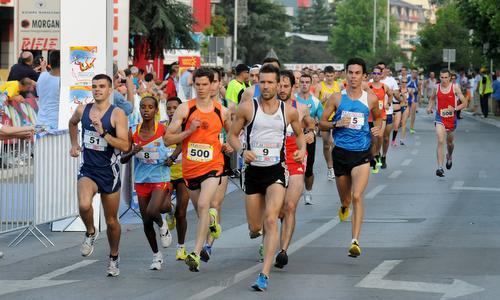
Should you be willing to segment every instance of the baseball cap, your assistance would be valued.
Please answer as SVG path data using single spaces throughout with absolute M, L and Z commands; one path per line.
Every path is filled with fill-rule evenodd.
M 249 72 L 250 69 L 247 65 L 243 64 L 238 64 L 235 69 L 236 75 L 238 75 L 242 73 L 243 72 Z

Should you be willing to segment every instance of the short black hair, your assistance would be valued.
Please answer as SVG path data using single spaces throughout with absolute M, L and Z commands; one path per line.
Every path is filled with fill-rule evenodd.
M 381 65 L 387 66 L 386 65 L 386 63 L 382 61 L 381 61 L 376 64 L 380 66 Z
M 193 74 L 193 82 L 195 82 L 196 78 L 204 77 L 208 77 L 210 83 L 212 83 L 214 79 L 214 72 L 210 69 L 206 67 L 201 67 L 197 69 L 196 69 Z
M 280 72 L 280 78 L 281 76 L 288 77 L 289 79 L 292 87 L 293 86 L 295 85 L 295 77 L 292 71 L 290 70 L 283 70 L 281 71 Z
M 144 79 L 146 82 L 150 82 L 152 81 L 154 77 L 152 73 L 147 73 L 144 78 Z
M 362 66 L 362 70 L 363 74 L 366 74 L 366 64 L 364 60 L 360 58 L 351 58 L 347 61 L 346 66 L 346 71 L 350 65 L 360 65 Z
M 218 77 L 219 83 L 222 79 L 223 75 L 223 68 L 219 67 L 213 67 L 210 69 L 214 72 L 213 73 L 218 75 Z
M 312 76 L 308 74 L 304 74 L 306 73 L 302 74 L 300 78 L 309 78 L 311 81 L 312 83 Z M 314 74 L 316 74 L 315 72 Z
M 335 73 L 335 69 L 333 68 L 334 67 L 329 65 L 324 68 L 324 73 Z
M 182 100 L 178 97 L 176 96 L 171 96 L 173 97 L 170 97 L 167 99 L 167 103 L 171 101 L 175 101 L 179 103 L 177 104 L 182 104 Z
M 276 62 L 279 66 L 281 69 L 281 64 L 279 60 L 277 58 L 271 57 L 267 57 L 262 61 L 262 65 Z
M 278 68 L 271 64 L 265 64 L 260 70 L 260 74 L 267 73 L 273 73 L 277 76 L 276 77 L 277 82 L 280 82 L 280 71 Z
M 440 70 L 440 73 L 448 73 L 451 78 L 451 73 L 449 69 L 445 68 L 444 68 Z
M 141 68 L 139 68 L 138 71 L 139 74 L 144 74 L 145 72 L 145 70 Z
M 376 66 L 373 66 L 372 70 L 375 71 L 373 70 L 378 69 L 382 71 L 382 68 L 378 65 L 374 65 Z
M 158 108 L 159 104 L 158 106 L 158 99 L 155 97 L 151 95 L 147 95 L 147 96 L 142 97 L 140 102 L 141 102 L 146 99 L 150 99 L 154 100 L 155 104 L 155 108 Z
M 99 74 L 95 75 L 92 79 L 92 81 L 97 80 L 107 80 L 110 87 L 112 86 L 112 80 L 108 75 L 104 74 Z
M 33 85 L 32 84 L 32 80 L 30 78 L 26 77 L 24 79 L 23 77 L 20 81 L 19 79 L 19 84 L 23 86 Z
M 53 50 L 49 55 L 49 63 L 52 69 L 53 68 L 60 68 L 60 51 L 58 50 Z

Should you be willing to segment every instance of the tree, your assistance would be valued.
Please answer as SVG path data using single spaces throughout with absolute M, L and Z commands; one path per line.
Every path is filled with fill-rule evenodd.
M 469 40 L 469 29 L 465 26 L 458 9 L 455 4 L 449 4 L 440 8 L 436 14 L 437 19 L 435 25 L 428 23 L 419 31 L 420 41 L 420 45 L 417 45 L 415 54 L 417 63 L 429 71 L 437 71 L 448 64 L 442 61 L 442 54 L 443 48 L 452 48 L 456 49 L 456 63 L 452 63 L 452 68 L 458 70 L 462 69 L 467 70 L 472 66 L 477 66 L 480 62 L 481 56 L 480 49 L 472 46 Z
M 191 37 L 192 26 L 195 22 L 190 7 L 175 0 L 160 0 L 156 1 L 142 0 L 130 0 L 130 35 L 135 37 L 137 47 L 145 47 L 142 52 L 147 54 L 150 58 L 159 57 L 163 58 L 163 50 L 175 48 L 195 48 L 195 43 Z
M 398 61 L 404 60 L 401 50 L 395 43 L 399 31 L 399 27 L 395 20 L 391 17 L 390 28 L 390 40 L 387 46 L 385 25 L 387 0 L 377 0 L 377 11 L 376 42 L 375 53 L 373 53 L 373 10 L 374 0 L 359 1 L 355 0 L 346 0 L 339 3 L 336 8 L 335 14 L 337 23 L 333 27 L 331 31 L 329 50 L 332 55 L 339 61 L 345 62 L 348 58 L 355 57 L 360 57 L 366 60 L 369 65 L 374 65 L 377 61 L 382 60 L 389 64 Z
M 291 22 L 283 6 L 272 0 L 253 0 L 248 2 L 248 12 L 247 25 L 243 26 L 238 26 L 238 38 L 237 36 L 238 57 L 243 61 L 250 64 L 260 62 L 264 59 L 267 52 L 272 48 L 276 51 L 281 62 L 285 62 L 289 61 L 291 56 L 289 47 L 290 39 L 285 37 L 285 32 L 291 31 Z M 222 0 L 220 4 L 216 8 L 216 14 L 226 16 L 227 24 L 230 29 L 230 34 L 234 36 L 233 30 L 234 18 L 234 0 Z

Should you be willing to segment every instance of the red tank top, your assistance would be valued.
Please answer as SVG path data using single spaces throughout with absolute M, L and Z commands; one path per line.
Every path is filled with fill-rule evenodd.
M 223 172 L 224 158 L 222 152 L 222 147 L 220 142 L 219 135 L 223 127 L 222 114 L 221 116 L 222 109 L 221 104 L 217 101 L 213 101 L 213 111 L 206 113 L 196 108 L 196 98 L 188 101 L 189 114 L 185 122 L 182 126 L 184 130 L 190 126 L 193 119 L 199 119 L 201 122 L 201 126 L 187 138 L 182 142 L 182 170 L 184 179 L 190 179 L 202 176 L 212 171 L 216 171 L 219 176 Z
M 453 82 L 448 93 L 443 93 L 441 89 L 441 85 L 440 83 L 437 87 L 437 112 L 442 118 L 454 117 L 454 110 L 452 111 L 448 110 L 448 106 L 453 106 L 451 107 L 456 108 L 457 104 L 456 95 L 455 97 Z
M 386 114 L 385 105 L 384 105 L 386 93 L 385 89 L 383 84 L 381 88 L 376 88 L 371 81 L 368 84 L 369 87 L 374 93 L 377 97 L 379 101 L 379 109 L 381 112 L 382 119 L 386 120 Z M 373 118 L 371 112 L 370 110 L 368 121 L 373 123 Z

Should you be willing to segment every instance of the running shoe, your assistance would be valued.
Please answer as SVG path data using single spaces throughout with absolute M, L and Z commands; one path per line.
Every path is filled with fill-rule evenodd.
M 215 239 L 219 238 L 221 233 L 221 228 L 220 224 L 218 224 L 217 220 L 217 216 L 218 214 L 216 209 L 214 208 L 210 208 L 209 210 L 209 214 L 212 220 L 209 226 L 210 235 Z
M 333 168 L 329 168 L 327 172 L 327 176 L 328 180 L 333 181 L 335 178 L 334 170 Z
M 285 250 L 281 250 L 276 257 L 276 261 L 274 266 L 281 269 L 288 263 L 288 258 L 287 254 Z
M 252 239 L 254 239 L 260 237 L 262 235 L 262 231 L 260 230 L 261 231 L 254 232 L 250 231 L 249 233 L 249 237 Z
M 188 265 L 190 271 L 193 272 L 199 272 L 200 262 L 200 256 L 198 255 L 194 252 L 193 252 L 188 255 L 187 256 L 185 260 L 186 265 Z
M 92 235 L 87 236 L 86 232 L 81 247 L 81 252 L 82 256 L 87 257 L 91 255 L 93 253 L 96 240 L 99 234 L 96 230 L 95 233 Z
M 166 213 L 166 220 L 168 227 L 169 231 L 175 230 L 174 229 L 176 225 L 175 210 L 175 206 L 176 205 L 172 204 L 172 209 L 171 211 Z
M 446 169 L 450 170 L 452 167 L 452 159 L 447 153 L 446 158 Z
M 153 254 L 153 259 L 149 269 L 152 270 L 161 270 L 161 269 L 163 262 L 163 257 L 161 252 L 159 250 L 158 252 Z
M 255 282 L 251 287 L 256 291 L 266 291 L 268 286 L 268 281 L 269 277 L 262 273 L 260 273 L 257 278 Z
M 346 221 L 349 216 L 349 207 L 345 207 L 341 206 L 340 207 L 338 211 L 338 214 L 340 221 Z
M 410 132 L 411 134 L 415 134 L 415 130 L 411 128 L 410 127 Z
M 162 247 L 166 248 L 170 246 L 172 242 L 172 236 L 170 232 L 167 227 L 167 222 L 163 222 L 162 226 L 160 228 L 160 239 L 162 246 Z
M 372 174 L 378 174 L 379 172 L 379 168 L 376 163 L 372 168 L 371 171 Z
M 312 202 L 312 196 L 310 192 L 309 191 L 305 191 L 307 192 L 304 192 L 304 201 L 305 205 L 310 205 L 314 204 Z
M 261 264 L 264 260 L 264 248 L 263 244 L 260 244 L 259 247 L 259 252 L 258 250 L 259 258 L 259 262 L 261 262 Z
M 375 158 L 376 164 L 377 168 L 378 167 L 382 166 L 381 158 L 378 154 Z
M 0 251 L 0 258 L 3 258 L 4 255 L 3 252 Z
M 185 247 L 181 246 L 183 247 L 177 247 L 176 252 L 176 260 L 185 260 L 187 256 L 187 254 L 185 248 Z
M 210 258 L 211 254 L 211 249 L 213 248 L 209 245 L 205 245 L 201 251 L 200 254 L 200 259 L 205 262 L 208 262 Z
M 436 172 L 436 176 L 441 177 L 445 177 L 443 167 L 442 169 L 441 167 L 437 169 Z
M 381 169 L 386 169 L 387 167 L 386 161 L 386 157 L 381 157 L 381 164 L 382 162 L 381 167 Z
M 400 140 L 400 144 L 401 146 L 405 146 L 405 142 L 402 140 Z
M 349 250 L 348 256 L 353 257 L 358 257 L 361 253 L 361 249 L 357 240 L 353 240 L 351 246 Z
M 120 272 L 119 267 L 119 263 L 120 259 L 119 257 L 115 260 L 114 260 L 111 258 L 110 258 L 107 270 L 107 276 L 110 277 L 115 277 L 119 276 Z

